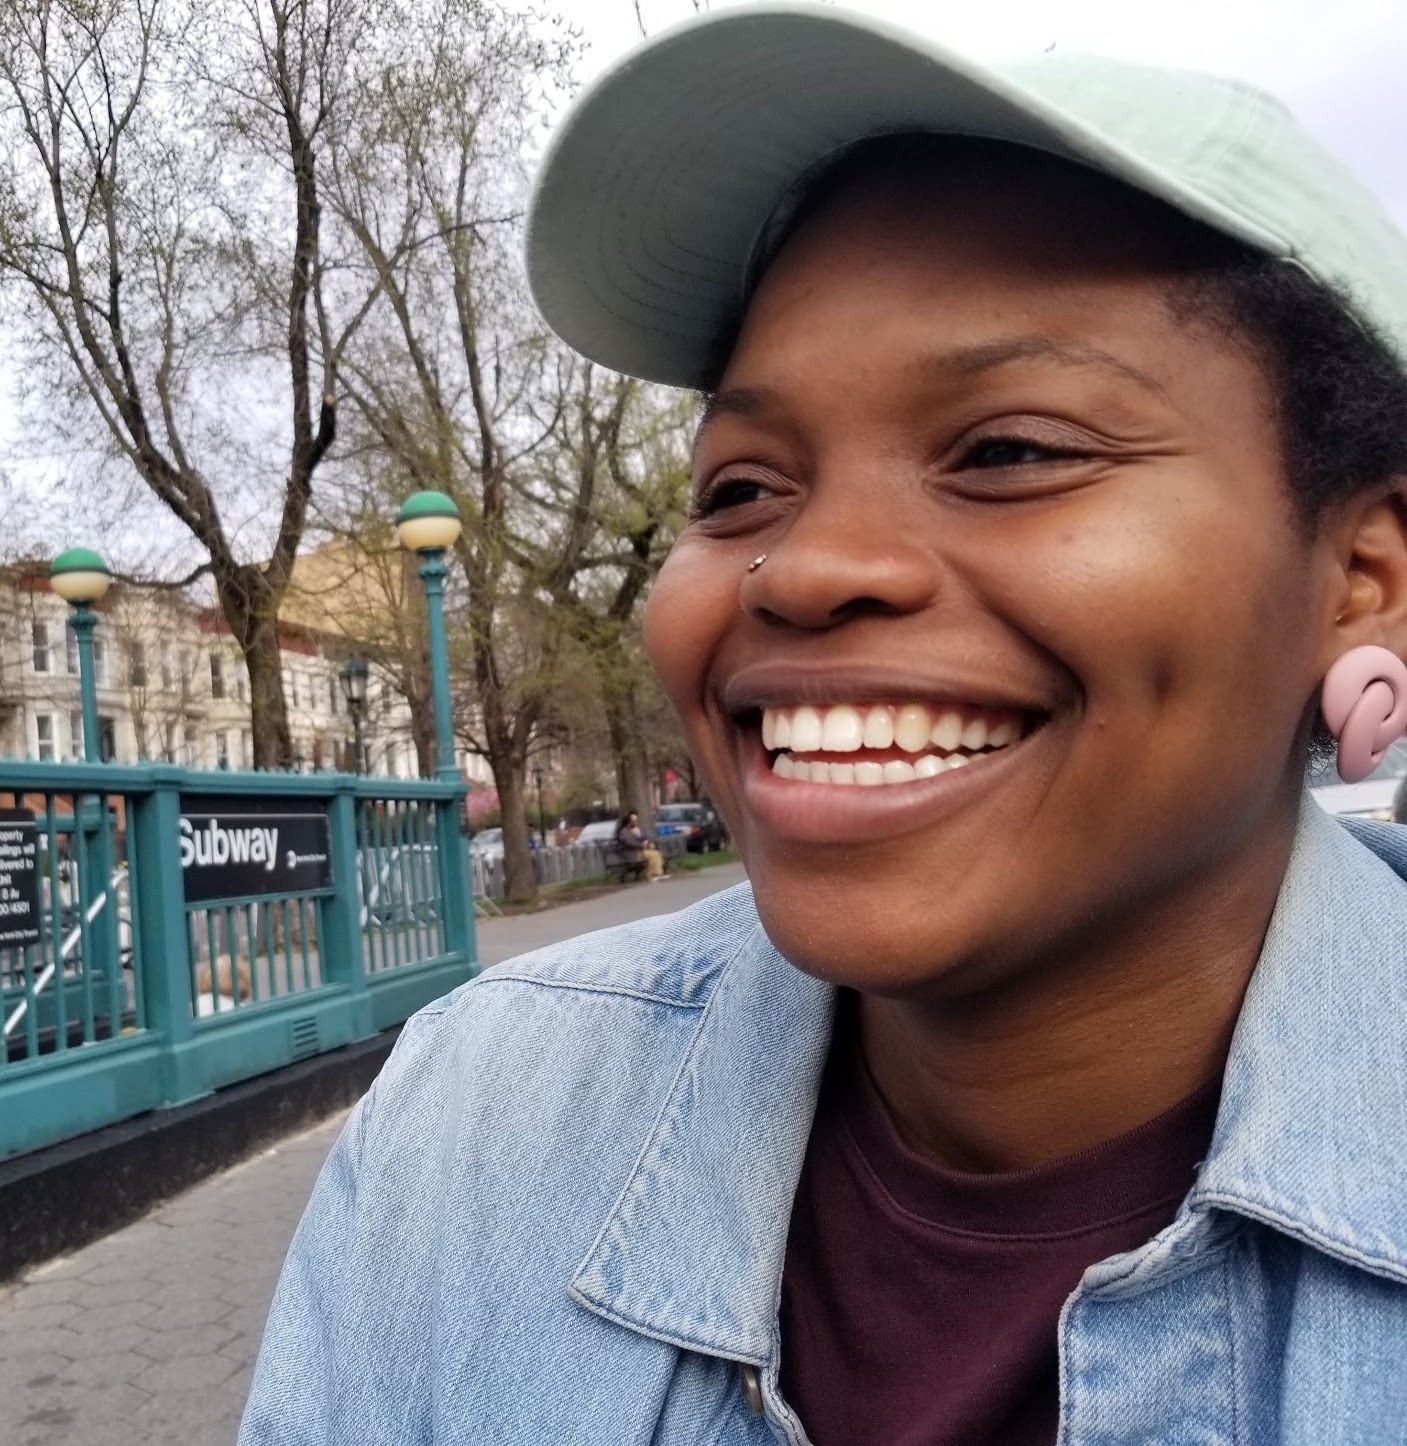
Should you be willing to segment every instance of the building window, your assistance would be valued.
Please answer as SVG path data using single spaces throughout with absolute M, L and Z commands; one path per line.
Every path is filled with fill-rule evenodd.
M 236 670 L 235 677 L 235 694 L 238 702 L 243 704 L 247 702 L 246 690 L 247 685 L 246 680 L 246 676 L 243 670 Z
M 95 636 L 92 641 L 94 678 L 97 685 L 106 686 L 108 682 L 107 669 L 107 650 L 105 640 L 99 636 Z
M 399 750 L 395 741 L 388 741 L 385 747 L 386 773 L 393 778 L 398 776 Z
M 166 763 L 175 764 L 177 760 L 176 733 L 176 726 L 174 722 L 167 722 L 164 729 L 164 741 L 163 756 Z
M 107 762 L 113 761 L 117 755 L 116 740 L 116 724 L 115 719 L 109 716 L 99 716 L 99 755 L 102 761 Z
M 75 675 L 79 672 L 77 634 L 70 624 L 65 626 L 65 641 L 66 671 L 71 675 Z
M 33 672 L 46 674 L 50 672 L 49 631 L 47 622 L 35 620 L 32 625 Z
M 187 723 L 184 727 L 184 762 L 187 767 L 196 767 L 199 762 L 199 747 L 196 728 L 193 724 Z
M 82 709 L 72 710 L 69 716 L 70 744 L 70 755 L 76 759 L 81 759 L 84 755 Z
M 226 730 L 220 730 L 215 733 L 216 755 L 217 768 L 228 770 L 231 765 L 228 743 L 229 736 Z
M 212 699 L 220 700 L 225 697 L 225 684 L 222 657 L 217 653 L 211 653 L 209 660 L 211 695 Z
M 334 676 L 328 679 L 329 696 L 329 710 L 335 718 L 339 713 L 341 694 L 341 688 L 339 678 Z
M 173 676 L 169 647 L 164 643 L 160 645 L 159 660 L 161 686 L 164 691 L 170 692 L 173 687 Z
M 55 722 L 53 714 L 38 714 L 35 719 L 36 729 L 37 758 L 41 761 L 52 761 L 55 757 Z
M 134 688 L 144 688 L 148 685 L 145 646 L 143 641 L 133 641 L 129 646 L 129 652 L 130 686 Z
M 246 769 L 253 768 L 252 741 L 250 732 L 246 730 L 241 733 L 241 766 Z

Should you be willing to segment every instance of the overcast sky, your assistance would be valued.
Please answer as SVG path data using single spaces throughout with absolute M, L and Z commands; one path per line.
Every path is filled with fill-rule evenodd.
M 1057 47 L 1232 74 L 1261 84 L 1285 98 L 1324 143 L 1343 157 L 1380 196 L 1407 230 L 1407 0 L 852 0 L 851 7 L 919 30 L 978 59 L 1002 59 Z M 559 12 L 578 27 L 588 48 L 577 75 L 586 81 L 638 42 L 639 34 L 633 0 L 537 0 L 545 13 Z M 8 464 L 22 489 L 42 488 L 45 474 L 72 461 L 36 455 L 9 404 L 11 374 L 0 355 L 0 465 Z M 652 35 L 693 14 L 692 0 L 641 0 L 642 15 Z M 54 542 L 91 541 L 92 517 L 63 513 Z M 751 4 L 757 0 L 714 0 L 714 9 Z M 100 540 L 120 552 L 126 550 L 116 537 Z
M 1407 0 L 852 0 L 848 7 L 912 27 L 977 58 L 997 59 L 1040 52 L 1051 46 L 1230 74 L 1259 83 L 1285 98 L 1323 142 L 1343 157 L 1384 200 L 1407 229 Z M 579 27 L 590 48 L 580 74 L 588 79 L 635 43 L 639 34 L 632 0 L 558 0 L 555 6 Z M 652 34 L 693 14 L 691 0 L 642 0 L 642 12 Z M 714 0 L 714 10 L 726 8 L 729 0 Z M 730 0 L 744 7 L 756 0 Z

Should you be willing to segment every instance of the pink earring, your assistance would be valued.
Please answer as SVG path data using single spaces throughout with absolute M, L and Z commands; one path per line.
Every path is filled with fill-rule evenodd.
M 1337 659 L 1328 671 L 1323 686 L 1321 708 L 1326 724 L 1338 740 L 1337 771 L 1344 781 L 1350 783 L 1365 779 L 1381 761 L 1390 743 L 1407 732 L 1407 665 L 1386 648 L 1364 644 L 1351 649 Z

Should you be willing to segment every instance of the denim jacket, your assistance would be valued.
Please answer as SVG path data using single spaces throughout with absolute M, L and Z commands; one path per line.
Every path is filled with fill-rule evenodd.
M 805 1446 L 805 1429 L 779 1392 L 778 1303 L 784 1244 L 831 1028 L 833 991 L 786 964 L 762 935 L 747 888 L 734 889 L 681 913 L 570 941 L 496 969 L 417 1014 L 328 1159 L 289 1253 L 266 1330 L 240 1446 L 462 1443 L 466 1446 Z M 1399 1446 L 1407 1441 L 1407 889 L 1407 828 L 1337 824 L 1309 803 L 1261 958 L 1236 1027 L 1210 1154 L 1172 1224 L 1143 1246 L 1090 1267 L 1059 1321 L 1061 1446 L 1283 1442 L 1295 1446 Z

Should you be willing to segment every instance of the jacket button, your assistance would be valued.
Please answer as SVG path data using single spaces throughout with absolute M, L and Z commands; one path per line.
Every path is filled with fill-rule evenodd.
M 763 1400 L 757 1368 L 749 1364 L 741 1364 L 740 1371 L 743 1390 L 749 1410 L 754 1415 L 763 1415 Z

